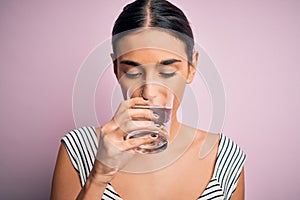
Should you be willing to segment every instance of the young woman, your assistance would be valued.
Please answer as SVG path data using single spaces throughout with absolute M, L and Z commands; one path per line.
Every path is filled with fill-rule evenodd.
M 127 200 L 134 199 L 202 199 L 244 199 L 244 166 L 245 155 L 235 143 L 222 134 L 214 134 L 184 125 L 177 120 L 176 114 L 186 85 L 192 82 L 196 69 L 198 53 L 194 51 L 194 45 L 193 34 L 187 19 L 183 12 L 177 7 L 165 0 L 137 0 L 124 8 L 115 23 L 112 34 L 114 72 L 122 89 L 124 96 L 130 87 L 139 83 L 144 83 L 131 98 L 123 101 L 120 105 L 111 121 L 99 127 L 84 127 L 71 131 L 64 136 L 59 151 L 53 179 L 51 199 L 123 199 Z M 144 129 L 157 130 L 157 124 L 153 123 L 159 117 L 150 109 L 137 109 L 136 105 L 145 106 L 159 98 L 163 99 L 163 92 L 166 88 L 174 94 L 174 98 L 168 139 L 169 143 L 167 149 L 159 153 L 153 154 L 141 154 L 136 151 L 143 145 L 153 144 L 160 138 L 156 135 L 146 135 L 142 137 L 127 139 L 126 136 L 131 132 Z M 156 86 L 153 82 L 161 84 L 165 87 Z

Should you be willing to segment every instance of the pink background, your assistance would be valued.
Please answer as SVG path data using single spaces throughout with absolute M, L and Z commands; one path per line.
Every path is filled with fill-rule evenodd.
M 264 200 L 269 199 L 295 199 L 299 196 L 300 174 L 299 120 L 300 116 L 299 40 L 300 30 L 300 2 L 295 0 L 235 1 L 186 1 L 174 0 L 173 2 L 184 10 L 192 24 L 196 37 L 216 64 L 223 80 L 226 92 L 226 115 L 223 133 L 232 138 L 247 153 L 246 168 L 246 199 Z M 77 72 L 81 64 L 91 50 L 99 43 L 109 37 L 114 20 L 126 1 L 41 1 L 6 1 L 0 2 L 0 76 L 1 110 L 0 173 L 1 182 L 0 191 L 0 199 L 49 199 L 52 175 L 60 139 L 67 131 L 75 127 L 72 114 L 72 91 Z

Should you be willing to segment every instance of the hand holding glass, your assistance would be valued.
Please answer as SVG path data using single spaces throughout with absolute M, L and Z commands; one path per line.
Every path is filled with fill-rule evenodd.
M 162 151 L 166 149 L 168 145 L 168 141 L 171 119 L 173 103 L 174 96 L 172 92 L 167 88 L 159 83 L 147 83 L 147 85 L 144 84 L 138 87 L 134 86 L 128 90 L 127 95 L 128 99 L 135 97 L 138 93 L 139 97 L 144 88 L 142 87 L 149 87 L 149 84 L 151 85 L 153 96 L 149 99 L 150 105 L 135 105 L 132 109 L 150 109 L 157 118 L 153 121 L 155 125 L 158 129 L 154 131 L 150 129 L 138 130 L 128 133 L 125 139 L 129 139 L 133 138 L 142 137 L 147 135 L 151 135 L 153 137 L 157 137 L 157 139 L 149 144 L 142 145 L 135 149 L 136 152 L 144 154 L 147 153 L 157 153 Z

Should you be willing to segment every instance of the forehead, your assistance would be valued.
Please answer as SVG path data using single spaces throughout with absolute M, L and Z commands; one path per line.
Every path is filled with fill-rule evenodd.
M 130 52 L 136 52 L 147 51 L 155 49 L 159 52 L 168 52 L 171 54 L 179 55 L 177 56 L 185 58 L 187 57 L 185 48 L 185 44 L 179 39 L 172 35 L 172 34 L 162 30 L 149 28 L 145 28 L 145 29 L 127 34 L 117 41 L 116 46 L 116 56 L 119 57 L 126 54 Z

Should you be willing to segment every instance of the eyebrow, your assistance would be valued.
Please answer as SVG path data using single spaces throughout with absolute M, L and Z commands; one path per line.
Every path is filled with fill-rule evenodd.
M 160 64 L 163 65 L 168 65 L 178 62 L 183 62 L 181 60 L 175 59 L 169 59 L 167 60 L 161 61 Z
M 128 60 L 122 60 L 121 59 L 120 64 L 124 64 L 132 66 L 140 66 L 141 64 L 140 63 Z
M 141 64 L 137 62 L 129 60 L 122 60 L 121 59 L 120 64 L 122 64 L 133 66 L 140 66 Z M 182 62 L 181 60 L 175 59 L 167 59 L 169 60 L 164 60 L 159 63 L 159 64 L 164 65 L 168 65 L 178 62 Z

